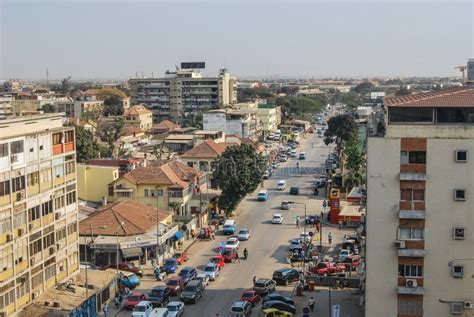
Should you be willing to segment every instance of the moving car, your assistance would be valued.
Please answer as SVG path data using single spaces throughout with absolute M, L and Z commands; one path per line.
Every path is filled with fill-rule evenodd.
M 277 189 L 279 190 L 283 190 L 286 189 L 286 181 L 284 180 L 280 180 L 277 185 Z
M 340 263 L 340 264 L 344 265 L 348 271 L 350 270 L 355 271 L 360 266 L 361 260 L 361 256 L 359 255 L 352 255 L 347 257 Z
M 226 249 L 236 249 L 238 248 L 240 243 L 238 238 L 230 237 L 232 238 L 227 239 L 225 246 Z
M 291 149 L 290 156 L 291 157 L 296 158 L 297 156 L 297 151 L 293 149 L 292 151 Z
M 168 317 L 180 317 L 184 315 L 184 310 L 185 306 L 183 302 L 179 301 L 172 301 L 168 303 L 166 307 L 168 310 Z
M 214 263 L 208 263 L 204 268 L 203 273 L 208 276 L 210 280 L 214 281 L 217 277 L 219 274 L 219 270 L 216 264 Z
M 280 214 L 274 214 L 272 219 L 272 223 L 275 224 L 282 224 L 283 222 L 283 216 Z
M 242 241 L 247 240 L 249 240 L 250 236 L 250 230 L 246 228 L 241 228 L 243 229 L 240 229 L 237 235 L 238 240 Z
M 297 247 L 302 248 L 302 246 L 303 242 L 301 238 L 295 238 L 297 239 L 292 239 L 290 242 L 290 252 L 292 248 Z
M 305 158 L 305 152 L 300 152 L 299 155 L 299 160 L 305 160 L 306 156 Z
M 184 284 L 186 284 L 192 280 L 197 274 L 197 272 L 195 268 L 193 267 L 187 266 L 189 267 L 185 267 L 182 269 L 181 270 L 178 275 L 183 278 Z
M 261 317 L 292 317 L 293 315 L 293 314 L 288 312 L 279 310 L 275 308 L 266 308 L 268 309 L 263 309 L 261 312 Z
M 175 296 L 179 294 L 184 288 L 184 281 L 181 277 L 177 276 L 173 277 L 166 282 L 166 284 L 170 291 L 170 294 Z
M 284 210 L 289 210 L 291 206 L 292 205 L 288 202 L 290 201 L 285 200 L 281 202 L 281 209 Z
M 218 267 L 220 269 L 224 266 L 225 262 L 223 257 L 221 256 L 223 255 L 216 255 L 212 257 L 211 256 L 210 262 L 215 263 Z
M 254 284 L 253 288 L 258 294 L 262 295 L 266 295 L 271 293 L 275 290 L 276 286 L 276 282 L 270 279 L 263 278 L 259 278 Z
M 298 195 L 299 193 L 299 187 L 295 186 L 294 186 L 290 188 L 290 195 Z
M 119 262 L 118 268 L 119 270 L 131 272 L 135 273 L 137 276 L 142 277 L 143 277 L 143 271 L 140 267 L 134 266 L 136 265 L 132 262 L 121 262 L 120 264 Z
M 133 310 L 137 304 L 138 304 L 142 301 L 146 300 L 146 295 L 142 293 L 136 292 L 134 292 L 130 294 L 127 299 L 126 308 L 130 310 Z
M 177 269 L 179 264 L 177 260 L 178 259 L 172 258 L 165 260 L 164 266 L 163 267 L 166 273 L 170 274 L 171 273 L 175 273 Z
M 276 161 L 272 163 L 272 167 L 273 169 L 277 169 L 279 167 L 279 163 L 280 162 Z
M 235 259 L 236 251 L 235 249 L 226 249 L 222 252 L 222 256 L 225 262 L 232 262 L 233 259 Z
M 173 258 L 175 258 L 178 262 L 179 266 L 180 265 L 187 261 L 188 259 L 186 252 L 176 252 L 173 254 Z
M 180 296 L 181 301 L 185 303 L 189 302 L 196 303 L 202 297 L 204 290 L 204 288 L 201 281 L 195 280 L 188 282 Z
M 257 196 L 257 200 L 260 201 L 264 201 L 268 200 L 269 195 L 267 190 L 263 190 L 259 192 Z
M 321 261 L 323 262 L 320 262 L 314 267 L 309 270 L 314 273 L 315 273 L 320 276 L 327 276 L 336 274 L 340 272 L 344 272 L 347 268 L 343 265 L 337 264 L 333 262 L 325 261 Z
M 119 278 L 122 285 L 130 289 L 134 289 L 136 286 L 140 285 L 140 280 L 136 274 L 134 273 L 129 272 L 125 272 L 121 271 L 120 273 L 121 277 Z
M 249 302 L 254 306 L 259 302 L 261 298 L 260 296 L 255 290 L 251 289 L 248 289 L 244 291 L 240 299 L 241 300 L 247 301 Z
M 266 296 L 262 301 L 262 305 L 267 302 L 270 301 L 281 301 L 287 304 L 292 305 L 294 306 L 295 304 L 294 300 L 292 298 L 283 296 L 283 295 L 275 293 L 274 293 Z
M 208 286 L 210 278 L 209 275 L 208 275 L 204 273 L 200 273 L 193 279 L 196 280 L 200 280 L 203 284 L 203 285 L 205 289 L 207 285 Z
M 230 317 L 245 317 L 250 316 L 252 308 L 252 306 L 250 302 L 246 301 L 242 301 L 238 300 L 240 301 L 235 301 L 232 305 L 230 309 Z
M 279 162 L 286 162 L 288 160 L 288 156 L 286 155 L 281 155 L 279 160 L 281 161 Z
M 277 284 L 286 285 L 287 285 L 292 282 L 297 281 L 299 280 L 300 274 L 299 272 L 294 269 L 288 268 L 283 268 L 278 270 L 274 271 L 272 278 Z
M 148 295 L 148 300 L 153 303 L 153 307 L 162 307 L 166 305 L 169 302 L 171 293 L 169 288 L 165 285 L 163 286 L 158 286 L 153 288 Z
M 338 261 L 343 261 L 349 256 L 353 255 L 353 252 L 349 250 L 345 249 L 341 249 L 343 250 L 340 250 L 338 259 L 340 260 Z
M 151 313 L 153 310 L 153 306 L 151 302 L 149 301 L 148 301 L 145 300 L 141 301 L 137 304 L 135 306 L 131 316 L 134 317 L 148 317 Z
M 264 179 L 268 179 L 271 175 L 269 171 L 267 170 L 263 173 L 262 178 Z
M 223 229 L 223 234 L 226 235 L 230 235 L 235 233 L 237 227 L 236 225 L 236 221 L 232 219 L 227 219 L 224 224 Z
M 262 305 L 262 309 L 272 308 L 276 308 L 276 309 L 288 312 L 292 314 L 296 314 L 296 310 L 295 306 L 288 304 L 285 303 L 281 301 L 276 300 L 274 301 L 269 301 Z

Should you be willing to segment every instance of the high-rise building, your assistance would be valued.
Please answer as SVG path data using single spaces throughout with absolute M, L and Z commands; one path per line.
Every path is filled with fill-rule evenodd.
M 133 78 L 129 80 L 129 84 L 131 92 L 131 100 L 132 104 L 143 104 L 153 112 L 153 121 L 158 122 L 162 120 L 169 119 L 175 122 L 179 122 L 183 118 L 184 113 L 198 111 L 202 109 L 216 109 L 235 102 L 237 98 L 236 82 L 235 78 L 231 77 L 227 69 L 221 69 L 217 77 L 203 77 L 200 71 L 195 69 L 180 69 L 175 72 L 167 71 L 164 78 Z
M 79 269 L 78 240 L 77 226 L 78 217 L 76 197 L 76 160 L 74 128 L 63 126 L 63 114 L 51 114 L 11 117 L 0 121 L 0 316 L 10 316 L 57 283 L 65 280 Z
M 474 58 L 470 58 L 472 59 L 468 59 L 467 66 L 467 83 L 470 85 L 474 85 Z
M 366 316 L 449 316 L 453 314 L 472 316 L 474 304 L 474 219 L 474 89 L 461 87 L 415 95 L 387 98 L 383 101 L 387 111 L 385 136 L 368 138 L 367 183 L 366 296 Z

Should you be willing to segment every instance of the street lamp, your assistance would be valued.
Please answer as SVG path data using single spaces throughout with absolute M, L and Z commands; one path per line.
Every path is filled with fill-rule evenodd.
M 87 252 L 88 254 L 87 245 L 87 240 L 86 238 L 85 251 L 85 279 L 86 279 L 85 283 L 86 293 L 86 301 L 88 297 L 88 259 Z M 90 222 L 89 227 L 91 238 L 90 245 L 92 244 L 94 239 L 93 237 L 92 222 L 91 224 Z M 96 228 L 99 229 L 104 229 L 107 227 L 105 226 L 100 226 Z

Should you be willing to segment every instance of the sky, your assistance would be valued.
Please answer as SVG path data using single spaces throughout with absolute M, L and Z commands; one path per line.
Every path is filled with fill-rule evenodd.
M 190 0 L 158 1 L 132 0 L 127 1 L 93 0 L 0 0 L 1 49 L 0 54 L 0 78 L 44 79 L 48 67 L 51 80 L 70 75 L 74 79 L 102 79 L 109 78 L 126 79 L 139 74 L 161 76 L 168 69 L 172 70 L 183 61 L 206 61 L 205 74 L 215 75 L 220 68 L 228 68 L 231 74 L 241 77 L 262 76 L 278 77 L 289 76 L 321 77 L 410 76 L 449 76 L 460 75 L 453 67 L 466 63 L 467 59 L 474 57 L 474 5 L 472 0 L 363 0 L 328 0 L 324 1 L 276 0 L 224 0 L 196 1 Z

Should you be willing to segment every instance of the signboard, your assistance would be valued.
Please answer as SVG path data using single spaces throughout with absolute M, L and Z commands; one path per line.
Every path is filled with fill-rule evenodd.
M 204 69 L 205 67 L 205 62 L 182 62 L 181 65 L 181 69 Z
M 340 317 L 340 305 L 336 304 L 338 305 L 333 305 L 332 310 L 332 316 L 335 317 Z
M 314 233 L 310 231 L 309 234 L 310 237 L 313 237 Z

